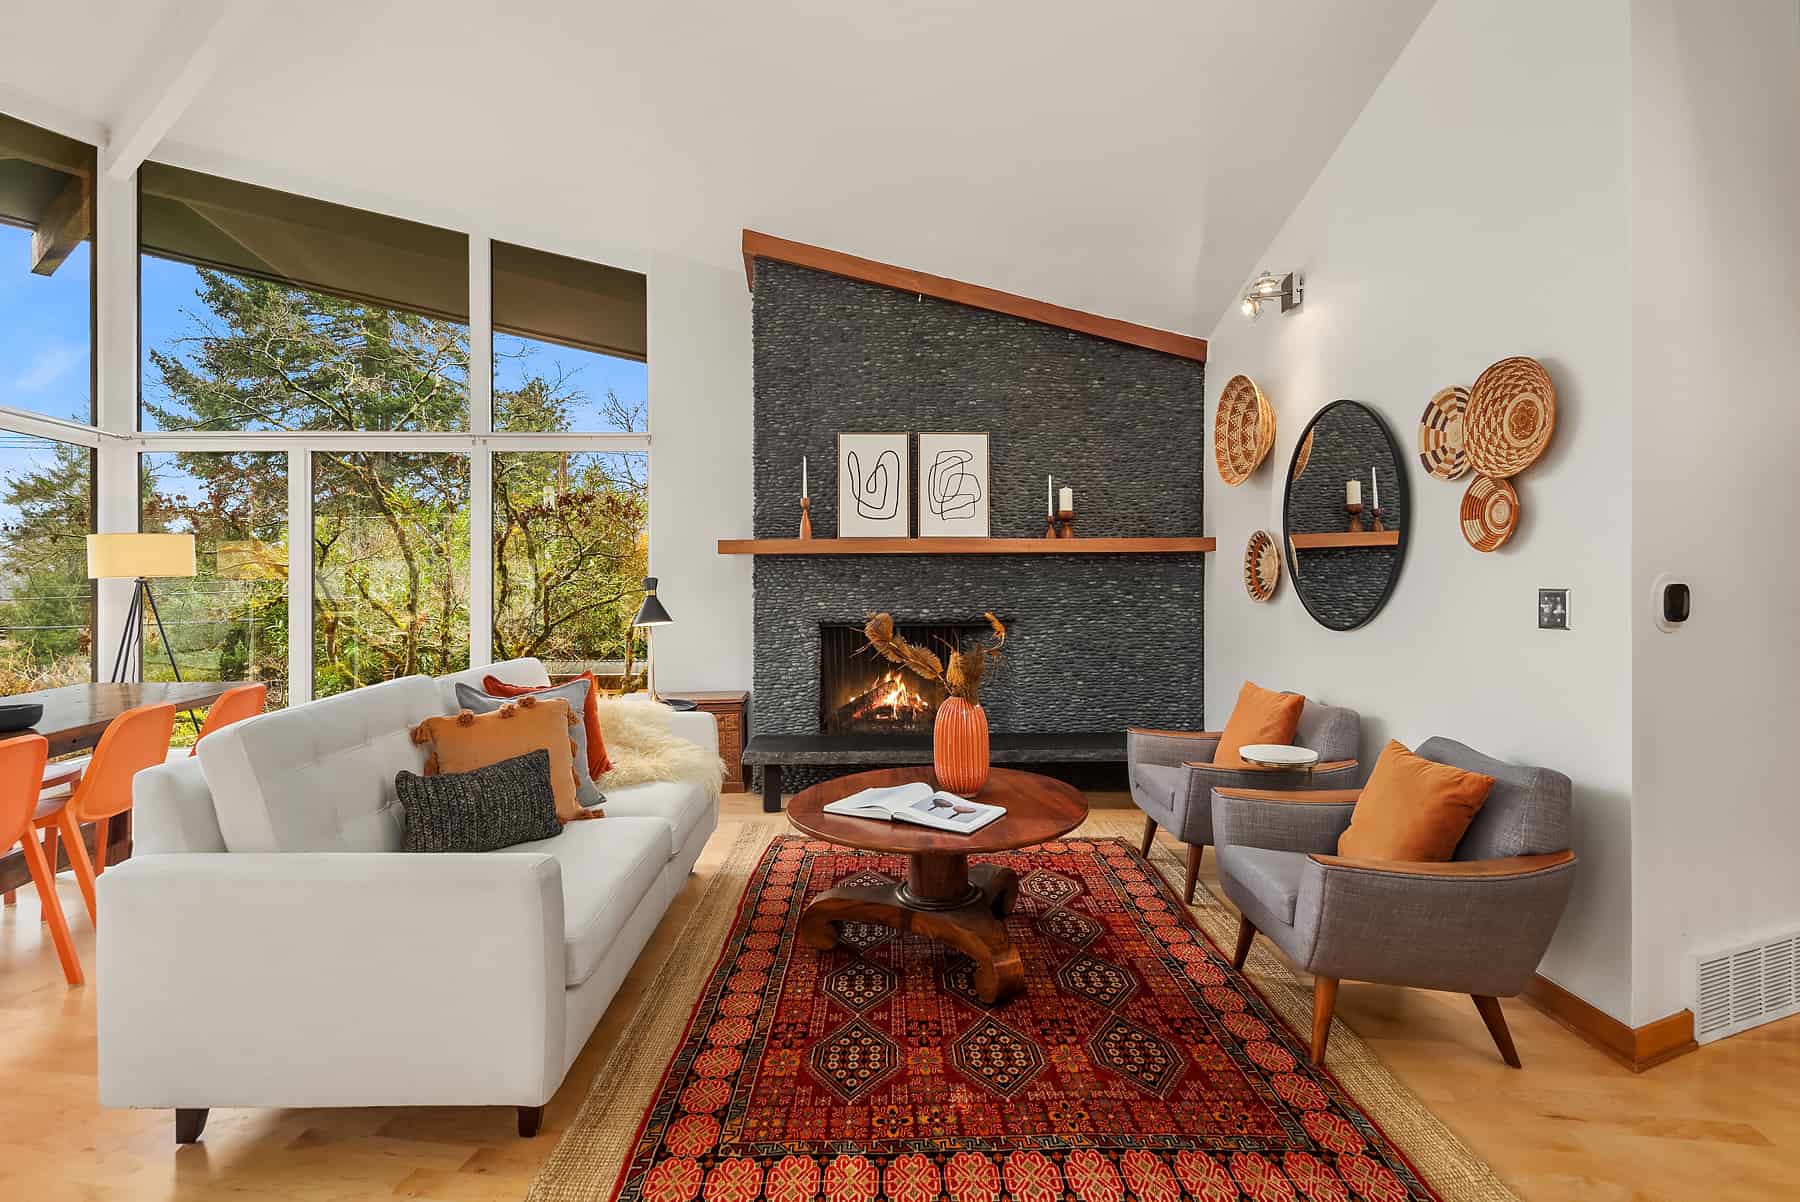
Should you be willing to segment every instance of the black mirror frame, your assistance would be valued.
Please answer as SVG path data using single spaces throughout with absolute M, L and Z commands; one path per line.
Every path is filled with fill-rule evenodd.
M 1315 622 L 1326 629 L 1341 632 L 1356 630 L 1372 621 L 1385 607 L 1397 584 L 1403 568 L 1410 529 L 1414 519 L 1407 479 L 1406 461 L 1390 427 L 1379 412 L 1362 402 L 1349 399 L 1339 399 L 1324 406 L 1312 416 L 1295 445 L 1283 483 L 1282 538 L 1294 592 Z M 1342 406 L 1354 407 L 1367 414 L 1382 433 L 1393 456 L 1403 524 L 1399 530 L 1393 570 L 1379 599 L 1364 617 L 1349 625 L 1336 625 L 1329 621 L 1314 607 L 1301 583 L 1302 578 L 1298 570 L 1298 555 L 1291 542 L 1291 488 L 1294 465 L 1320 419 Z

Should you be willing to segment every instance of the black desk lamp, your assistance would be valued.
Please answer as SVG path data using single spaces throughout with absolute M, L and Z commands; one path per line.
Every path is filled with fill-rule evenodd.
M 657 593 L 657 578 L 652 577 L 643 579 L 644 598 L 639 610 L 632 622 L 632 628 L 645 628 L 647 690 L 652 700 L 660 701 L 674 709 L 683 711 L 697 709 L 697 704 L 691 700 L 659 697 L 654 687 L 654 668 L 653 627 L 671 625 L 674 620 L 659 599 Z

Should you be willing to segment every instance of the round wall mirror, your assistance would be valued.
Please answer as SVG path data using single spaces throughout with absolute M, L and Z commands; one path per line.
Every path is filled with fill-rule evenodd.
M 1311 617 L 1330 630 L 1352 630 L 1368 622 L 1380 611 L 1394 589 L 1403 559 L 1410 517 L 1404 458 L 1388 426 L 1371 408 L 1353 400 L 1338 400 L 1316 413 L 1300 437 L 1288 470 L 1282 525 L 1292 583 Z

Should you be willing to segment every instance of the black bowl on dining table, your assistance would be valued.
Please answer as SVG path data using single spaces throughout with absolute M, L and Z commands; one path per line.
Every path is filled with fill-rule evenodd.
M 43 717 L 43 705 L 39 703 L 0 703 L 0 734 L 27 730 L 35 726 Z

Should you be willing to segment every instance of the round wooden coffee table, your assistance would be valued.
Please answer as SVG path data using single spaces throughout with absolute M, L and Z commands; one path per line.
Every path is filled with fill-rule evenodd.
M 955 834 L 913 824 L 825 814 L 822 807 L 866 788 L 935 781 L 932 769 L 924 766 L 854 773 L 804 789 L 789 801 L 788 819 L 801 832 L 845 847 L 910 856 L 907 879 L 900 883 L 838 886 L 813 899 L 801 916 L 800 935 L 809 945 L 822 950 L 835 946 L 843 921 L 868 921 L 938 940 L 965 952 L 976 963 L 974 986 L 981 1000 L 994 1004 L 1021 992 L 1024 982 L 1022 961 L 1003 924 L 1017 893 L 1016 873 L 1000 865 L 969 863 L 969 856 L 1012 850 L 1055 839 L 1080 825 L 1089 813 L 1084 795 L 1068 784 L 1034 773 L 996 768 L 975 800 L 1006 807 L 1007 815 L 970 834 Z

